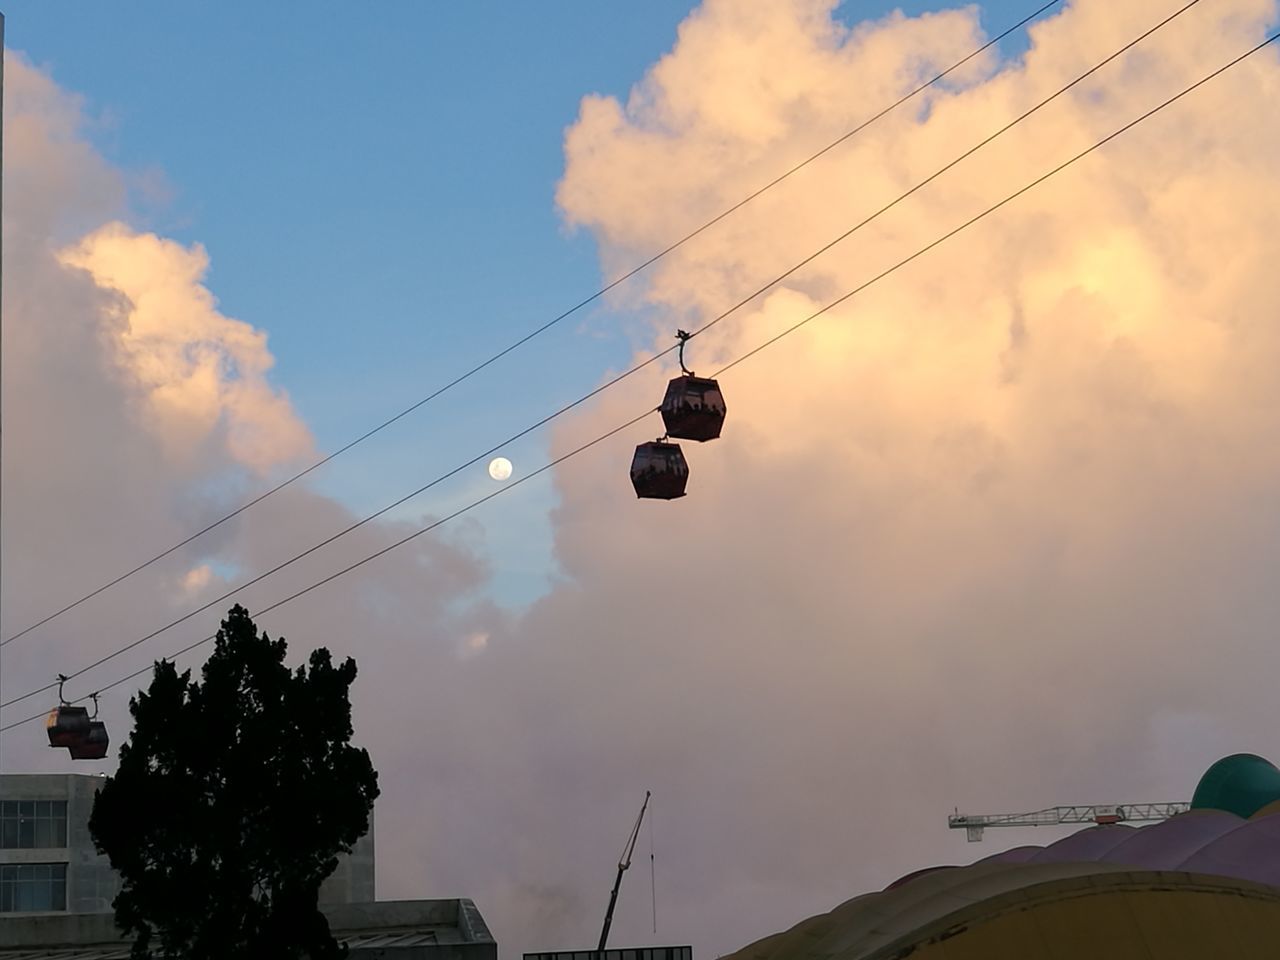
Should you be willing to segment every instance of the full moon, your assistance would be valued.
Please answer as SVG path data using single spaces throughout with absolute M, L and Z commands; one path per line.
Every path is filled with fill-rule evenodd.
M 512 465 L 510 461 L 503 457 L 497 457 L 490 462 L 488 466 L 488 472 L 492 479 L 499 481 L 507 480 L 512 474 Z

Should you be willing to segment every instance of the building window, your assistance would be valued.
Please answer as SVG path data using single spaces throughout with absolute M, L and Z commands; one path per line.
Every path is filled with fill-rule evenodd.
M 0 913 L 58 911 L 66 910 L 66 863 L 47 863 L 43 864 L 0 864 Z
M 36 849 L 65 848 L 67 844 L 67 803 L 63 800 L 0 800 L 0 849 Z

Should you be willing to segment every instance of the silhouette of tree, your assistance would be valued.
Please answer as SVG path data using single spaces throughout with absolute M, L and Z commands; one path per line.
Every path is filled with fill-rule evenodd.
M 118 771 L 97 792 L 89 826 L 96 845 L 122 877 L 122 890 L 113 903 L 117 926 L 134 937 L 132 958 L 181 957 L 191 960 L 295 960 L 327 960 L 345 955 L 316 904 L 320 885 L 369 827 L 369 814 L 379 790 L 368 752 L 353 746 L 349 689 L 358 671 L 352 658 L 335 667 L 326 648 L 314 650 L 307 666 L 292 672 L 284 665 L 286 642 L 260 634 L 245 609 L 236 605 L 224 620 L 199 684 L 164 660 L 156 663 L 150 688 L 129 701 L 135 729 L 121 749 Z

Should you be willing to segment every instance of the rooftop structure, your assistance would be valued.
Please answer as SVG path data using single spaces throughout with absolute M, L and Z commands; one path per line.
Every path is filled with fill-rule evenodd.
M 468 899 L 446 899 L 328 905 L 322 909 L 336 938 L 348 946 L 350 960 L 497 960 L 497 946 L 474 903 Z M 50 915 L 6 918 L 0 925 L 0 960 L 128 960 L 131 945 L 122 939 L 110 914 Z

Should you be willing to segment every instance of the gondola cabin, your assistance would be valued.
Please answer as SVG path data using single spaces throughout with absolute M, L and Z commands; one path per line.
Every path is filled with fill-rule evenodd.
M 689 473 L 688 466 L 679 445 L 660 440 L 637 445 L 633 459 L 630 474 L 637 498 L 672 500 L 684 496 Z
M 81 760 L 87 759 L 91 760 L 102 759 L 107 755 L 109 744 L 109 739 L 104 721 L 90 721 L 88 730 L 84 738 L 69 747 L 69 754 L 72 759 Z
M 718 438 L 726 413 L 726 408 L 723 396 L 716 380 L 686 374 L 670 380 L 660 410 L 668 436 L 701 442 Z
M 71 748 L 83 742 L 90 734 L 91 722 L 87 708 L 63 704 L 51 710 L 47 719 L 46 726 L 50 746 Z

